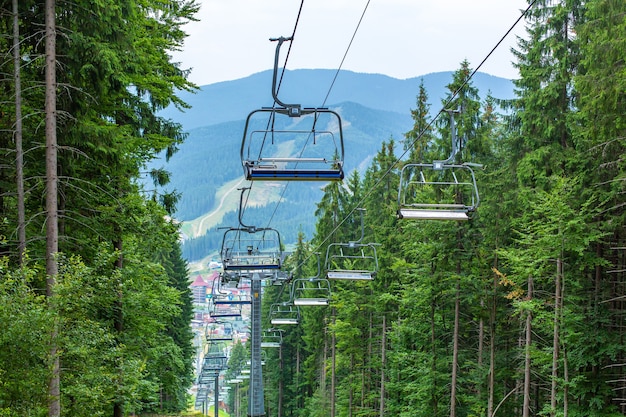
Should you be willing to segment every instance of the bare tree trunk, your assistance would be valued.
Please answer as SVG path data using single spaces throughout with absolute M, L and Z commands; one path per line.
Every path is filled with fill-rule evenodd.
M 122 285 L 120 285 L 115 306 L 116 310 L 114 313 L 114 327 L 117 339 L 121 339 L 124 328 L 123 301 Z M 117 229 L 117 232 L 120 239 L 113 242 L 114 249 L 118 251 L 118 258 L 116 259 L 115 268 L 121 270 L 123 267 L 123 257 L 122 252 L 123 248 L 123 244 L 121 236 L 121 231 Z M 113 405 L 113 417 L 123 417 L 123 404 L 121 399 L 116 399 Z M 122 366 L 118 369 L 119 374 L 118 389 L 122 389 L 124 374 L 123 376 Z
M 353 375 L 351 371 L 349 378 L 350 378 L 349 395 L 348 413 L 348 417 L 352 417 L 353 416 L 352 411 L 354 396 L 352 385 Z M 350 358 L 351 369 L 354 369 L 354 355 L 352 352 Z
M 454 326 L 453 337 L 453 348 L 452 369 L 451 382 L 450 405 L 450 417 L 456 417 L 456 394 L 457 384 L 458 362 L 459 337 L 460 303 L 460 279 L 457 277 L 455 300 Z
M 45 0 L 45 113 L 46 159 L 46 271 L 47 275 L 46 286 L 46 294 L 49 299 L 54 298 L 56 281 L 58 273 L 58 197 L 57 193 L 58 187 L 57 162 L 56 77 L 56 34 L 55 11 L 55 0 Z M 51 364 L 51 373 L 48 390 L 49 401 L 48 406 L 48 417 L 60 417 L 61 412 L 60 401 L 60 364 L 59 353 L 57 349 L 58 325 L 55 321 L 51 336 L 50 358 Z
M 22 105 L 21 81 L 19 19 L 18 8 L 18 0 L 12 0 L 13 18 L 13 52 L 14 74 L 15 96 L 15 131 L 14 136 L 16 151 L 16 176 L 17 198 L 18 234 L 18 261 L 20 266 L 23 266 L 24 259 L 24 255 L 26 248 L 25 221 L 25 199 L 24 184 L 23 161 L 23 138 Z
M 523 417 L 530 417 L 530 400 L 531 378 L 531 361 L 530 350 L 532 342 L 532 312 L 528 311 L 526 319 L 526 327 L 525 352 L 524 382 L 523 407 Z M 533 280 L 532 276 L 528 278 L 528 299 L 532 299 L 533 293 Z
M 553 355 L 552 360 L 551 391 L 550 402 L 551 406 L 550 415 L 554 416 L 556 412 L 557 400 L 557 386 L 558 370 L 559 348 L 560 317 L 561 291 L 562 261 L 559 257 L 557 260 L 557 268 L 555 280 L 555 299 L 554 308 L 553 331 Z
M 330 400 L 331 412 L 330 416 L 335 417 L 335 403 L 336 393 L 335 394 L 336 385 L 336 338 L 334 329 L 333 329 L 331 339 L 331 393 Z M 333 306 L 332 313 L 332 318 L 333 328 L 334 328 L 336 311 Z
M 483 366 L 484 344 L 484 333 L 485 335 L 484 326 L 484 320 L 482 314 L 479 320 L 478 345 L 477 364 L 478 368 L 482 373 Z M 476 389 L 478 398 L 482 398 L 482 383 L 479 383 Z M 482 310 L 485 306 L 484 298 L 481 297 L 480 304 Z
M 435 311 L 436 307 L 435 302 L 435 298 L 433 295 L 431 298 L 431 310 L 430 314 L 431 334 L 431 351 L 432 355 L 431 364 L 431 370 L 433 382 L 432 381 L 431 397 L 433 412 L 434 415 L 438 415 L 437 383 L 437 353 L 436 344 L 435 319 Z
M 380 391 L 380 406 L 379 413 L 380 417 L 384 417 L 385 403 L 385 377 L 386 355 L 386 315 L 383 314 L 382 323 L 382 330 L 381 363 L 381 368 Z
M 568 396 L 569 374 L 567 357 L 567 353 L 565 345 L 562 350 L 563 362 L 563 374 L 564 378 L 563 399 L 563 417 L 568 417 L 568 406 L 569 408 Z
M 296 389 L 297 401 L 296 403 L 299 408 L 303 408 L 303 404 L 302 399 L 303 396 L 300 390 L 300 370 L 301 362 L 300 343 L 299 341 L 297 345 L 296 356 Z
M 563 417 L 568 417 L 568 401 L 569 373 L 566 347 L 563 340 L 561 341 L 562 345 L 563 371 L 564 384 L 563 391 Z M 563 264 L 561 263 L 561 291 L 560 318 L 562 323 L 564 311 L 563 307 L 564 303 L 565 285 L 565 279 L 563 269 Z
M 277 407 L 278 417 L 283 415 L 282 407 L 283 409 L 283 367 L 284 369 L 283 362 L 283 353 L 282 342 L 279 347 L 279 369 L 278 392 L 278 402 Z
M 492 417 L 494 414 L 495 368 L 495 332 L 497 308 L 497 296 L 498 276 L 494 272 L 493 285 L 492 302 L 489 321 L 490 329 L 490 334 L 489 358 L 490 362 L 489 364 L 488 387 L 488 393 L 487 416 Z

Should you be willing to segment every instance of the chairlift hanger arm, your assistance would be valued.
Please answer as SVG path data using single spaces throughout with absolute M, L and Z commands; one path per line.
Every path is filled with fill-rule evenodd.
M 301 114 L 301 104 L 287 104 L 281 101 L 277 96 L 278 92 L 277 80 L 278 74 L 278 69 L 280 53 L 280 49 L 282 45 L 285 41 L 293 41 L 293 37 L 282 37 L 277 38 L 270 38 L 270 41 L 276 41 L 277 43 L 275 54 L 273 77 L 272 86 L 272 95 L 274 100 L 276 104 L 287 109 L 289 117 L 299 117 Z
M 445 111 L 449 114 L 450 118 L 450 122 L 451 136 L 452 137 L 451 144 L 452 146 L 450 154 L 447 159 L 443 160 L 437 160 L 433 161 L 434 169 L 443 169 L 443 165 L 453 162 L 460 149 L 458 136 L 456 127 L 455 114 L 459 114 L 462 112 L 459 110 L 454 110 L 446 109 Z

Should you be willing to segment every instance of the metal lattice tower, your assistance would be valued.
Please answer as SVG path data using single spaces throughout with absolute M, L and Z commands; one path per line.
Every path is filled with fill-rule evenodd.
M 248 416 L 265 416 L 264 403 L 264 392 L 262 373 L 261 340 L 262 333 L 261 318 L 261 294 L 262 288 L 261 279 L 258 273 L 254 273 L 251 282 L 251 353 L 250 388 L 248 406 Z

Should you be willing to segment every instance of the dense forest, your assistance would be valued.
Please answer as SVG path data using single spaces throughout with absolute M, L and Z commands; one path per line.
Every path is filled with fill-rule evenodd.
M 267 415 L 310 417 L 335 416 L 523 416 L 617 416 L 626 414 L 626 351 L 624 322 L 626 315 L 625 149 L 626 123 L 626 2 L 614 0 L 533 1 L 526 15 L 527 34 L 515 50 L 520 77 L 516 82 L 516 99 L 504 102 L 477 98 L 468 62 L 462 62 L 450 81 L 441 109 L 461 109 L 455 120 L 462 146 L 455 161 L 483 164 L 476 172 L 481 204 L 468 222 L 397 219 L 399 172 L 407 162 L 430 162 L 450 155 L 451 122 L 444 112 L 431 123 L 425 88 L 416 93 L 413 130 L 406 134 L 404 159 L 394 153 L 394 142 L 387 139 L 363 176 L 355 172 L 341 184 L 330 183 L 317 207 L 316 233 L 308 239 L 303 235 L 289 262 L 296 278 L 316 276 L 315 252 L 324 255 L 331 243 L 353 241 L 360 236 L 357 208 L 366 208 L 364 242 L 378 243 L 378 273 L 372 281 L 332 281 L 332 299 L 328 307 L 301 307 L 301 325 L 283 327 L 283 348 L 268 351 L 264 371 Z M 289 291 L 269 288 L 264 299 L 265 306 L 290 300 Z
M 402 158 L 392 138 L 381 138 L 380 150 L 363 175 L 353 171 L 343 183 L 328 184 L 317 207 L 315 232 L 310 238 L 301 234 L 295 251 L 285 265 L 297 278 L 316 276 L 315 253 L 325 254 L 330 244 L 360 238 L 359 208 L 365 208 L 363 242 L 377 243 L 377 273 L 372 281 L 333 281 L 331 306 L 303 308 L 300 326 L 284 327 L 282 349 L 267 352 L 265 372 L 267 416 L 440 416 L 620 416 L 626 414 L 626 304 L 626 260 L 624 142 L 626 130 L 626 3 L 622 0 L 532 0 L 526 14 L 527 36 L 518 42 L 515 100 L 478 99 L 467 61 L 454 73 L 441 109 L 459 109 L 455 124 L 462 146 L 455 161 L 483 164 L 475 169 L 481 203 L 468 222 L 397 219 L 400 172 L 405 163 L 438 160 L 450 154 L 452 127 L 444 111 L 431 121 L 427 90 L 417 90 L 413 129 L 405 135 Z M 179 413 L 188 407 L 187 391 L 192 382 L 191 304 L 176 222 L 170 221 L 178 195 L 161 192 L 170 176 L 163 170 L 144 171 L 149 161 L 161 154 L 171 156 L 185 137 L 180 126 L 157 116 L 168 105 L 186 106 L 174 92 L 196 89 L 168 53 L 182 46 L 184 23 L 193 19 L 199 5 L 193 0 L 126 0 L 72 1 L 3 0 L 0 4 L 2 67 L 0 205 L 0 416 L 115 416 Z M 289 294 L 279 287 L 267 287 L 264 309 Z M 247 355 L 238 344 L 230 360 L 242 362 Z M 141 186 L 143 174 L 154 180 L 152 190 Z
M 194 18 L 199 6 L 194 0 L 101 1 L 7 0 L 0 2 L 1 39 L 0 171 L 0 416 L 126 416 L 141 413 L 179 412 L 188 408 L 188 390 L 192 383 L 194 350 L 190 323 L 193 312 L 188 286 L 187 269 L 178 240 L 178 226 L 170 220 L 178 195 L 161 193 L 169 174 L 161 169 L 145 173 L 145 165 L 158 154 L 172 155 L 184 138 L 181 127 L 157 115 L 166 105 L 186 106 L 174 92 L 195 90 L 185 71 L 172 61 L 170 53 L 181 47 L 185 36 L 183 25 Z M 142 175 L 149 175 L 155 186 L 148 189 L 139 186 Z

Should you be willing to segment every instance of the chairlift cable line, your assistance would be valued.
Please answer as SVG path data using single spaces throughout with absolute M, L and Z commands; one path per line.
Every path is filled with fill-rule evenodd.
M 357 208 L 361 206 L 364 202 L 374 191 L 385 178 L 398 165 L 401 160 L 417 142 L 422 138 L 424 134 L 445 111 L 445 110 L 459 94 L 462 89 L 468 84 L 483 65 L 522 19 L 526 16 L 537 1 L 533 0 L 525 10 L 521 14 L 485 57 L 466 79 L 459 88 L 457 88 L 449 99 L 445 102 L 443 107 L 438 112 L 427 125 L 410 144 L 404 152 L 398 157 L 369 190 L 366 190 L 365 194 L 355 206 L 329 233 L 318 245 L 315 249 L 314 252 L 320 249 L 322 245 L 329 241 L 331 236 L 347 221 Z M 304 265 L 312 255 L 308 255 L 297 267 Z
M 304 4 L 304 0 L 301 1 L 291 37 L 292 41 L 290 42 L 284 62 L 277 88 L 277 91 L 279 91 L 282 83 L 290 53 L 298 26 Z M 276 206 L 266 226 L 269 227 L 278 207 Z M 249 196 L 249 191 L 245 204 L 242 205 L 241 210 L 242 210 L 241 217 L 243 217 Z M 281 194 L 278 205 L 282 199 L 286 189 L 286 185 Z M 268 123 L 273 123 L 273 116 L 269 122 Z M 253 181 L 251 181 L 250 190 L 252 189 Z M 276 103 L 273 103 L 271 108 L 275 107 Z
M 337 79 L 341 69 L 344 63 L 348 53 L 354 40 L 362 22 L 371 0 L 368 0 L 366 4 L 359 20 L 344 54 L 340 63 L 336 71 L 330 86 L 322 104 L 322 108 L 325 105 Z

